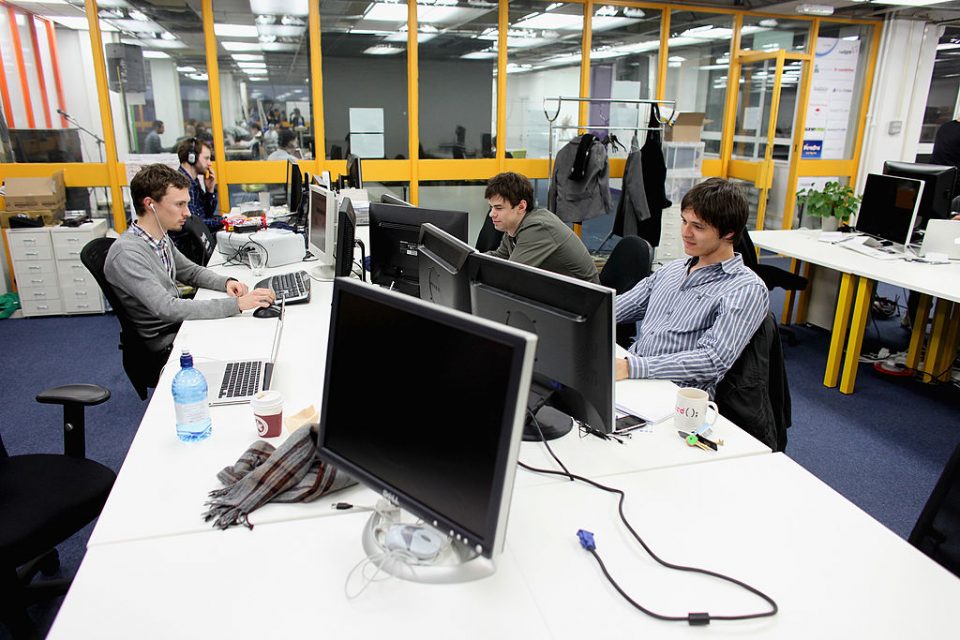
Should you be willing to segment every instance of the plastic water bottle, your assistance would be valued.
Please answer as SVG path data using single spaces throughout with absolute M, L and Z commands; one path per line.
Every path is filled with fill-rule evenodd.
M 207 383 L 202 373 L 193 367 L 193 357 L 187 350 L 183 350 L 180 359 L 181 369 L 174 378 L 172 385 L 172 393 L 175 405 L 177 435 L 182 441 L 191 442 L 203 440 L 211 434 L 212 428 L 212 423 L 209 412 Z

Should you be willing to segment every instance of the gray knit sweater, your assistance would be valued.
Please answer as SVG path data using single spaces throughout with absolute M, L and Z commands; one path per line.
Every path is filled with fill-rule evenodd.
M 114 289 L 124 309 L 151 351 L 161 351 L 173 342 L 176 334 L 175 327 L 184 320 L 225 318 L 240 313 L 238 298 L 226 297 L 200 301 L 180 298 L 174 280 L 170 278 L 161 260 L 145 240 L 127 229 L 109 249 L 104 268 L 106 279 Z M 176 281 L 195 286 L 224 292 L 228 279 L 194 263 L 178 251 L 172 242 L 167 242 L 167 249 L 174 267 Z

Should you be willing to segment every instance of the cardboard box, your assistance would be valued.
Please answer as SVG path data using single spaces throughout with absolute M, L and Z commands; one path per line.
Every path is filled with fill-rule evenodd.
M 5 182 L 5 203 L 7 211 L 32 211 L 45 210 L 49 212 L 62 212 L 65 208 L 65 189 L 63 173 L 62 170 L 53 173 L 50 177 L 36 178 L 7 178 Z
M 63 211 L 55 212 L 44 210 L 36 210 L 32 211 L 0 211 L 0 228 L 10 228 L 10 218 L 15 216 L 22 215 L 35 219 L 42 219 L 45 226 L 53 226 L 59 224 L 63 219 Z
M 666 141 L 685 142 L 700 142 L 702 130 L 705 117 L 705 112 L 683 112 L 676 115 L 673 127 L 666 127 L 664 138 Z

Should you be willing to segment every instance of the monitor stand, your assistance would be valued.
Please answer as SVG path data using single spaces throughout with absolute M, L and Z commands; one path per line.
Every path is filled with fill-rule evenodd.
M 484 578 L 494 574 L 496 567 L 494 561 L 478 554 L 461 542 L 451 539 L 424 523 L 405 523 L 400 520 L 400 511 L 396 510 L 396 518 L 386 517 L 375 511 L 368 520 L 362 534 L 362 545 L 369 559 L 383 571 L 398 578 L 415 582 L 439 584 L 466 582 Z M 419 560 L 411 551 L 397 550 L 395 542 L 401 537 L 391 528 L 412 528 L 426 532 L 430 539 L 442 540 L 439 552 L 429 560 Z M 411 549 L 415 552 L 422 550 L 411 544 Z
M 550 401 L 555 395 L 555 390 L 546 385 L 542 382 L 535 380 L 531 382 L 531 387 L 528 398 L 528 412 L 525 419 L 523 437 L 523 441 L 548 441 L 562 437 L 571 431 L 573 427 L 573 420 L 571 416 L 551 406 Z M 534 425 L 533 415 L 537 419 Z
M 321 281 L 333 281 L 335 277 L 335 266 L 323 264 L 314 266 L 309 269 L 309 273 L 311 277 Z

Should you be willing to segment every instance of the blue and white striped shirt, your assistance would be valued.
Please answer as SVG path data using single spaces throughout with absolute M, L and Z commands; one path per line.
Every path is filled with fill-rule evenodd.
M 757 275 L 744 265 L 740 254 L 735 254 L 733 258 L 689 272 L 695 258 L 674 260 L 616 299 L 616 323 L 640 321 L 639 334 L 627 358 L 630 378 L 670 379 L 679 385 L 704 389 L 713 397 L 718 383 L 733 364 L 761 323 L 769 307 L 768 291 Z

